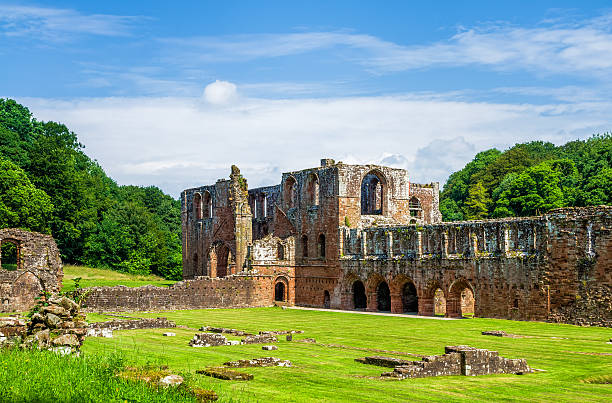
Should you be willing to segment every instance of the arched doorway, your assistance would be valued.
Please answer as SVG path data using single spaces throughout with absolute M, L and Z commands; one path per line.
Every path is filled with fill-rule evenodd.
M 447 303 L 446 298 L 442 289 L 438 287 L 434 292 L 433 298 L 434 306 L 434 312 L 433 312 L 435 316 L 445 316 L 447 309 Z
M 325 309 L 329 309 L 331 306 L 330 295 L 329 291 L 325 290 L 324 293 L 323 306 Z
M 448 298 L 446 312 L 446 317 L 463 317 L 467 316 L 470 317 L 474 315 L 475 298 L 472 286 L 464 278 L 456 281 L 451 285 Z
M 418 312 L 418 300 L 417 291 L 415 285 L 411 281 L 407 281 L 404 285 L 402 289 L 402 304 L 403 312 L 409 312 L 414 313 Z
M 230 250 L 226 245 L 222 243 L 218 243 L 209 251 L 208 265 L 210 272 L 210 277 L 224 277 L 229 274 L 228 269 L 231 258 Z
M 359 280 L 358 280 L 353 283 L 352 289 L 353 293 L 353 301 L 355 309 L 365 309 L 367 306 L 367 299 L 365 291 L 365 287 L 363 283 Z
M 377 309 L 380 311 L 391 311 L 391 301 L 390 290 L 388 284 L 383 280 L 377 287 L 376 291 L 377 299 Z
M 363 178 L 361 186 L 361 214 L 366 215 L 379 215 L 383 214 L 385 188 L 386 184 L 383 175 L 375 171 L 372 171 Z
M 278 281 L 275 285 L 275 301 L 283 302 L 286 301 L 285 283 Z

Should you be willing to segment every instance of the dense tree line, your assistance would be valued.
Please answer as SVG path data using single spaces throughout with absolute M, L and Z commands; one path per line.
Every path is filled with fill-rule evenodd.
M 573 141 L 561 146 L 539 141 L 519 144 L 503 152 L 496 149 L 492 149 L 481 152 L 461 170 L 452 174 L 445 185 L 440 197 L 440 208 L 444 220 L 450 221 L 517 216 L 539 215 L 553 208 L 572 206 L 582 206 L 612 204 L 612 134 L 595 135 L 587 140 Z
M 78 140 L 76 135 L 61 123 L 36 121 L 27 108 L 10 99 L 0 99 L 0 227 L 17 227 L 52 234 L 57 242 L 65 262 L 86 264 L 133 273 L 152 273 L 174 279 L 181 278 L 180 203 L 155 187 L 119 186 L 107 176 L 99 164 L 84 153 L 84 147 Z

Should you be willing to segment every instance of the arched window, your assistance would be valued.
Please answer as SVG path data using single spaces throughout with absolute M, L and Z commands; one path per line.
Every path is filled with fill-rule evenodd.
M 297 180 L 293 177 L 288 177 L 285 182 L 284 191 L 284 200 L 288 210 L 289 209 L 297 207 Z
M 206 218 L 211 218 L 212 216 L 212 198 L 210 192 L 206 191 L 203 194 L 203 198 L 202 203 L 203 207 L 203 217 Z
M 307 202 L 309 206 L 318 206 L 319 204 L 320 193 L 319 190 L 319 179 L 317 174 L 311 173 L 308 178 L 307 186 L 306 191 L 306 196 Z
M 325 258 L 326 248 L 325 234 L 320 234 L 318 238 L 318 242 L 319 256 L 323 258 Z
M 308 237 L 305 235 L 303 235 L 302 238 L 302 256 L 304 257 L 308 257 Z
M 260 204 L 261 212 L 260 217 L 265 218 L 267 217 L 267 197 L 265 194 L 261 194 L 260 197 Z
M 196 193 L 194 196 L 193 201 L 193 210 L 194 216 L 196 220 L 201 220 L 202 218 L 202 197 L 200 193 Z
M 383 214 L 385 187 L 385 182 L 383 176 L 375 172 L 371 172 L 366 175 L 363 180 L 361 186 L 361 214 L 366 215 L 379 215 Z
M 17 242 L 10 240 L 3 240 L 0 244 L 0 268 L 5 270 L 14 271 L 20 269 L 20 250 L 19 245 Z
M 279 242 L 277 245 L 277 259 L 280 260 L 284 260 L 285 258 L 284 248 L 283 244 Z
M 411 217 L 415 217 L 420 218 L 422 217 L 422 206 L 420 200 L 416 197 L 413 196 L 409 201 L 409 208 Z

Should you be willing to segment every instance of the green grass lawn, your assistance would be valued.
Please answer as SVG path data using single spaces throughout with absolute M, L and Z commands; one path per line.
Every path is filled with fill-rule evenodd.
M 343 313 L 272 308 L 216 309 L 132 314 L 143 317 L 166 316 L 179 324 L 194 328 L 206 325 L 221 326 L 256 332 L 262 330 L 304 330 L 305 334 L 293 336 L 294 342 L 278 341 L 279 351 L 261 351 L 261 345 L 245 345 L 202 348 L 192 348 L 187 344 L 197 331 L 183 328 L 173 329 L 177 337 L 163 337 L 164 329 L 116 331 L 113 339 L 88 338 L 83 347 L 84 354 L 120 352 L 131 365 L 167 365 L 173 370 L 192 375 L 196 385 L 217 391 L 221 401 L 340 401 L 355 402 L 418 401 L 422 400 L 443 401 L 465 400 L 484 401 L 524 400 L 535 401 L 608 401 L 612 398 L 612 385 L 582 383 L 583 379 L 612 374 L 612 345 L 606 343 L 612 336 L 612 330 L 604 328 L 584 328 L 568 325 L 486 319 L 470 319 L 450 321 Z M 372 351 L 361 351 L 356 348 L 392 350 L 398 352 L 421 354 L 443 354 L 444 346 L 462 344 L 499 351 L 500 355 L 510 358 L 526 358 L 530 366 L 546 371 L 527 375 L 496 375 L 476 377 L 446 377 L 401 380 L 382 380 L 377 377 L 388 369 L 356 363 L 353 359 L 367 355 L 402 356 Z M 195 370 L 221 364 L 227 360 L 272 356 L 292 360 L 293 368 L 258 368 L 244 370 L 255 375 L 255 380 L 246 382 L 218 380 L 195 374 Z M 480 335 L 482 330 L 500 330 L 530 337 L 520 338 L 503 338 Z M 295 340 L 313 337 L 318 344 L 299 343 Z
M 63 286 L 62 291 L 70 291 L 74 290 L 75 284 L 73 280 L 80 277 L 80 287 L 109 286 L 124 285 L 130 287 L 136 287 L 146 285 L 165 286 L 169 286 L 177 282 L 153 275 L 131 275 L 107 269 L 94 268 L 83 266 L 65 265 L 63 269 L 64 271 Z

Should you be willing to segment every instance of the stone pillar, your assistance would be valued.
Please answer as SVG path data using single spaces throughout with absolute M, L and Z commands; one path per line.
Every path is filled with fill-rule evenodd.
M 448 245 L 449 241 L 448 238 L 448 234 L 446 231 L 442 233 L 441 251 L 441 255 L 443 259 L 447 259 L 448 257 Z
M 470 231 L 469 235 L 470 241 L 470 255 L 473 256 L 477 256 L 478 252 L 478 242 L 477 235 L 474 233 Z
M 386 234 L 386 245 L 387 257 L 390 259 L 394 258 L 393 257 L 393 234 L 391 231 L 387 231 Z
M 509 231 L 508 227 L 504 227 L 502 230 L 501 250 L 504 255 L 508 257 L 509 251 Z
M 420 259 L 421 258 L 423 253 L 422 236 L 422 232 L 420 231 L 418 231 L 416 235 L 417 235 L 416 255 L 416 257 Z
M 345 254 L 344 246 L 345 234 L 345 230 L 342 226 L 340 229 L 339 227 L 339 234 L 338 249 L 340 257 L 344 256 Z
M 434 316 L 435 312 L 434 311 L 434 300 L 433 295 L 430 297 L 422 297 L 418 299 L 418 314 L 422 316 Z
M 391 313 L 403 313 L 403 306 L 401 290 L 398 292 L 394 292 L 392 291 L 390 295 L 391 301 Z
M 531 232 L 530 243 L 529 248 L 530 246 L 530 251 L 528 252 L 532 252 L 537 250 L 537 229 L 535 225 L 534 224 L 531 228 Z
M 361 252 L 362 258 L 365 258 L 367 254 L 367 232 L 365 231 L 361 231 Z
M 462 317 L 461 302 L 461 293 L 456 293 L 450 292 L 446 300 L 446 312 L 445 316 L 451 318 L 458 318 Z

